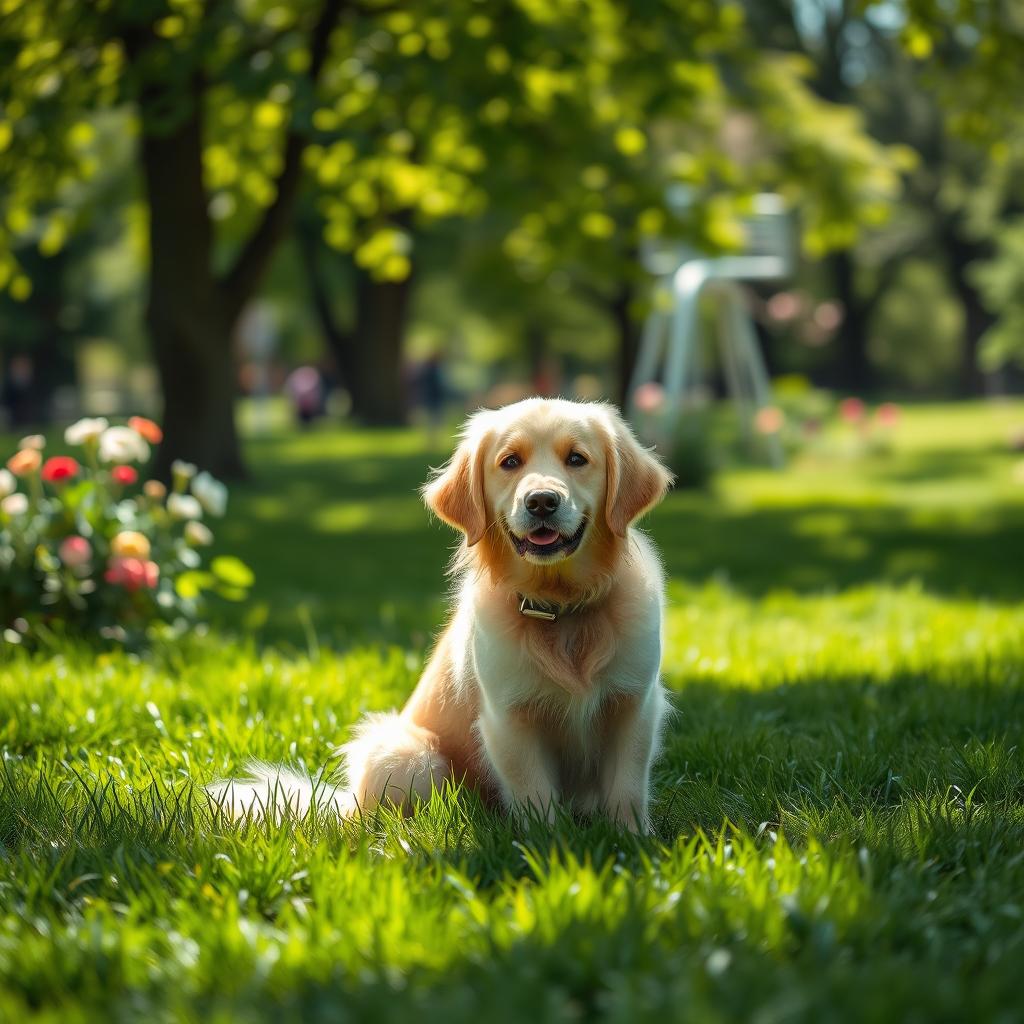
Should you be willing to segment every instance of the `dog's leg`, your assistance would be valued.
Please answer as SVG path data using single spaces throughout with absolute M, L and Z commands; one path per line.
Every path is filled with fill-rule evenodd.
M 515 813 L 523 814 L 536 813 L 549 822 L 554 822 L 558 794 L 550 755 L 537 732 L 526 723 L 518 721 L 512 716 L 489 714 L 482 715 L 479 721 L 479 729 L 487 757 L 492 767 L 505 805 Z
M 649 782 L 651 767 L 655 755 L 659 731 L 665 708 L 665 697 L 660 685 L 655 683 L 646 694 L 617 704 L 617 714 L 606 722 L 606 751 L 601 786 L 601 801 L 605 810 L 614 821 L 634 832 L 645 833 L 650 831 L 649 806 Z

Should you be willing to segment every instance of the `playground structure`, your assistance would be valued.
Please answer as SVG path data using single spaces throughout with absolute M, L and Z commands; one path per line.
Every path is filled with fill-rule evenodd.
M 651 311 L 645 323 L 629 393 L 629 416 L 648 441 L 655 443 L 666 456 L 671 453 L 682 414 L 697 398 L 704 379 L 702 323 L 705 302 L 714 306 L 716 340 L 726 385 L 738 412 L 741 430 L 747 439 L 752 438 L 756 412 L 772 403 L 771 385 L 741 282 L 785 279 L 792 274 L 794 266 L 792 219 L 780 195 L 762 194 L 755 197 L 752 214 L 743 221 L 744 245 L 739 253 L 713 257 L 684 246 L 655 243 L 643 253 L 644 267 L 657 278 Z M 649 384 L 661 384 L 664 399 L 656 409 L 639 408 L 637 401 L 638 390 Z M 766 437 L 768 458 L 777 466 L 784 460 L 778 435 Z M 686 206 L 685 198 L 676 205 Z

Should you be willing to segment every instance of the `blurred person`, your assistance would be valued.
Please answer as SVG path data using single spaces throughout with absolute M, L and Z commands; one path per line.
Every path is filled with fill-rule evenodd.
M 417 367 L 414 379 L 416 401 L 425 413 L 430 443 L 434 444 L 439 438 L 448 391 L 445 380 L 443 355 L 440 351 L 434 351 Z
M 307 428 L 324 413 L 325 397 L 324 383 L 319 369 L 314 366 L 306 365 L 297 368 L 287 377 L 284 387 L 285 393 L 291 401 L 298 421 L 303 428 Z

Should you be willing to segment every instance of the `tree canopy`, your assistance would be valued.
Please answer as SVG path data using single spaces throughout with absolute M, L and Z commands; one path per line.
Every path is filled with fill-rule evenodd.
M 476 221 L 513 273 L 535 280 L 566 273 L 592 294 L 617 303 L 636 274 L 636 248 L 647 237 L 669 235 L 717 250 L 739 245 L 738 221 L 754 191 L 776 187 L 800 209 L 804 244 L 812 255 L 850 244 L 863 227 L 884 219 L 899 190 L 904 151 L 873 142 L 858 114 L 815 93 L 806 61 L 760 48 L 738 3 L 682 0 L 509 0 L 485 6 L 469 0 L 426 0 L 399 8 L 376 0 L 211 0 L 20 0 L 6 0 L 0 50 L 0 288 L 25 298 L 33 286 L 29 263 L 17 257 L 27 244 L 54 255 L 92 216 L 81 187 L 104 167 L 97 119 L 110 110 L 133 140 L 133 161 L 148 225 L 149 325 L 167 407 L 167 453 L 201 460 L 223 474 L 241 467 L 230 409 L 234 389 L 231 335 L 240 312 L 257 290 L 304 192 L 316 212 L 323 240 L 364 275 L 370 311 L 374 285 L 401 285 L 414 271 L 417 242 L 443 222 Z M 688 188 L 695 199 L 684 216 L 665 202 L 670 185 Z

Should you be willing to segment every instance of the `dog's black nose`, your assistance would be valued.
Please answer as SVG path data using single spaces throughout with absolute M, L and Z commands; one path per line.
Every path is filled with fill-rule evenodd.
M 536 490 L 528 493 L 525 500 L 526 509 L 532 514 L 541 518 L 546 518 L 554 513 L 560 504 L 560 497 L 556 492 L 545 490 Z

